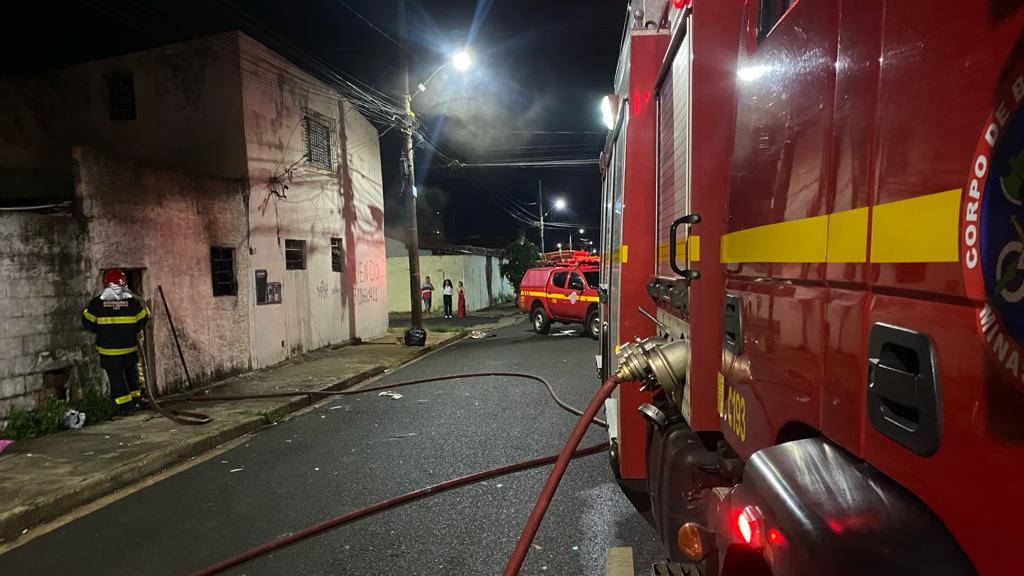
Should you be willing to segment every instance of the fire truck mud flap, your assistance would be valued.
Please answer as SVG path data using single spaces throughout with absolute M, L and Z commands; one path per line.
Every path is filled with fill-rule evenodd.
M 710 572 L 725 576 L 736 573 L 738 563 L 749 568 L 751 552 L 759 555 L 774 576 L 813 575 L 968 575 L 977 574 L 968 558 L 937 516 L 917 498 L 866 463 L 819 437 L 769 447 L 755 453 L 745 465 L 742 482 L 734 488 L 714 488 L 709 506 L 716 551 L 708 561 L 717 565 Z

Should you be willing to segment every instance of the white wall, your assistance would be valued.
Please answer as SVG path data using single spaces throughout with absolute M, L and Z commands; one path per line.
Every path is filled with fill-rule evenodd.
M 467 311 L 476 311 L 498 303 L 511 300 L 514 296 L 513 287 L 500 276 L 500 258 L 491 257 L 491 299 L 488 298 L 487 279 L 487 257 L 478 255 L 431 255 L 420 257 L 421 277 L 430 276 L 435 292 L 433 306 L 433 310 L 443 310 L 441 291 L 442 282 L 446 278 L 451 278 L 453 283 L 457 287 L 459 280 L 464 283 Z M 408 261 L 406 257 L 387 258 L 388 282 L 388 303 L 390 312 L 410 312 L 410 306 L 408 276 Z M 457 306 L 457 297 L 453 301 L 453 308 Z
M 268 270 L 268 281 L 282 283 L 282 304 L 256 305 L 253 295 L 253 363 L 256 368 L 279 362 L 294 354 L 357 338 L 370 339 L 387 333 L 385 255 L 383 228 L 383 195 L 377 130 L 326 85 L 309 76 L 249 37 L 240 35 L 242 93 L 250 196 L 249 207 L 253 269 Z M 304 159 L 304 107 L 335 120 L 337 133 L 331 149 L 337 160 L 334 171 L 310 166 Z M 306 241 L 306 270 L 285 270 L 286 239 Z M 330 238 L 343 240 L 346 258 L 344 273 L 331 270 Z M 283 197 L 271 193 L 272 177 L 289 186 Z

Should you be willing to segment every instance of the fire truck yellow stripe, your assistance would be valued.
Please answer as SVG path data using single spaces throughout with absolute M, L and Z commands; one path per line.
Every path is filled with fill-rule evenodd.
M 841 263 L 864 263 L 867 253 L 867 236 L 869 209 L 866 207 L 837 212 L 829 215 L 826 257 L 826 262 Z
M 676 241 L 677 255 L 681 254 L 688 248 L 690 262 L 700 262 L 700 235 L 690 235 L 688 243 L 685 239 Z M 658 252 L 658 256 L 659 262 L 669 262 L 669 245 L 667 242 L 659 245 Z
M 812 217 L 766 225 L 730 233 L 721 237 L 721 262 L 726 263 L 756 262 L 829 263 L 864 263 L 868 261 L 867 241 L 869 215 L 871 220 L 871 238 L 870 261 L 876 263 L 957 262 L 961 188 L 899 201 Z
M 828 234 L 828 216 L 818 216 L 756 227 L 723 235 L 721 241 L 721 262 L 726 263 L 755 262 L 824 262 L 826 257 L 826 249 Z
M 959 262 L 958 242 L 960 205 L 962 190 L 956 189 L 876 206 L 873 211 L 871 253 L 871 263 L 925 262 Z

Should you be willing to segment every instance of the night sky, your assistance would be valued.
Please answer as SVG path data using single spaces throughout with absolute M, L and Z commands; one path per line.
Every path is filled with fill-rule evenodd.
M 466 74 L 445 67 L 412 105 L 443 155 L 465 163 L 598 157 L 606 135 L 598 113 L 599 98 L 610 91 L 625 17 L 626 0 L 501 0 L 495 1 L 407 0 L 410 53 L 410 82 L 413 89 L 457 49 L 468 43 L 474 65 Z M 309 0 L 290 2 L 263 0 L 160 0 L 148 1 L 80 0 L 73 2 L 10 3 L 5 8 L 6 31 L 0 38 L 0 74 L 5 76 L 43 70 L 120 54 L 234 29 L 242 30 L 301 65 L 308 55 L 326 62 L 332 69 L 399 100 L 397 0 Z M 551 214 L 548 220 L 590 228 L 588 236 L 596 241 L 599 218 L 600 177 L 596 166 L 568 168 L 450 167 L 447 160 L 421 146 L 416 149 L 422 234 L 442 227 L 448 242 L 503 247 L 524 227 L 535 242 L 538 232 L 521 219 L 526 212 L 536 219 L 538 178 L 542 180 L 548 207 L 560 195 L 570 203 L 567 212 Z M 404 218 L 399 162 L 401 133 L 391 129 L 381 139 L 385 194 L 386 227 L 400 235 Z M 547 247 L 567 241 L 569 229 L 547 229 Z

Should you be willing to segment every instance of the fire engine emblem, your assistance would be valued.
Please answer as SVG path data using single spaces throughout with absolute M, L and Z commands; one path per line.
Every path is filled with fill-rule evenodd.
M 1024 112 L 1020 111 L 1024 90 L 1024 74 L 1019 67 L 1016 73 L 1008 76 L 996 96 L 993 109 L 986 122 L 973 159 L 962 203 L 961 258 L 968 294 L 973 299 L 984 302 L 978 312 L 978 328 L 992 357 L 1018 386 L 1024 388 L 1024 374 L 1021 363 L 1024 352 L 1024 200 Z
M 578 300 L 578 296 L 576 292 L 571 292 L 569 296 L 569 300 L 571 304 L 575 304 Z

